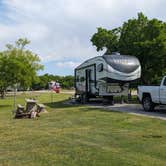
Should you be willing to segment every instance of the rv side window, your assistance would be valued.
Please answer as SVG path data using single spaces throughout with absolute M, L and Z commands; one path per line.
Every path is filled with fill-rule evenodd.
M 85 80 L 84 76 L 83 78 L 82 76 L 80 79 L 80 82 L 84 82 Z
M 165 77 L 163 85 L 166 86 L 166 79 Z
M 76 77 L 76 82 L 79 82 L 79 76 Z
M 102 72 L 103 70 L 103 64 L 102 63 L 97 66 L 97 70 L 98 72 Z

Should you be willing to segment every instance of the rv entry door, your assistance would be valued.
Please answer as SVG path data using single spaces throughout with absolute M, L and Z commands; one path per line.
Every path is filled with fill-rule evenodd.
M 90 69 L 89 69 L 85 70 L 86 79 L 85 77 L 86 81 L 86 92 L 87 94 L 91 93 L 91 76 L 92 70 Z

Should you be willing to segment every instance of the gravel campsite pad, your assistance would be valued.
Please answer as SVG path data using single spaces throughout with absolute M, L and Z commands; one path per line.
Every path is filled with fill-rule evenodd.
M 116 104 L 112 106 L 113 105 L 103 105 L 94 103 L 92 104 L 87 104 L 93 107 L 102 108 L 109 110 L 117 111 L 121 112 L 125 112 L 131 114 L 139 115 L 142 116 L 146 116 L 154 118 L 163 119 L 161 120 L 166 120 L 166 107 L 162 106 L 164 107 L 156 107 L 155 111 L 151 112 L 145 112 L 140 104 Z

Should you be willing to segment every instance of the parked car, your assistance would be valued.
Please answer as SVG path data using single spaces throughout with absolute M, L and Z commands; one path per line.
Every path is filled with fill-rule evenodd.
M 138 86 L 138 98 L 139 100 L 142 104 L 145 111 L 153 111 L 155 107 L 155 106 L 160 105 L 166 105 L 166 76 L 164 76 L 160 84 L 160 86 Z

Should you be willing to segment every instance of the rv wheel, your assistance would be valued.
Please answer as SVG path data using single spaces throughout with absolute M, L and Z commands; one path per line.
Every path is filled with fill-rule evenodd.
M 81 103 L 84 104 L 88 101 L 87 96 L 86 94 L 82 94 L 81 97 Z
M 113 96 L 104 96 L 103 99 L 103 104 L 106 105 L 114 105 L 114 103 Z

